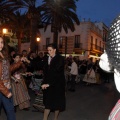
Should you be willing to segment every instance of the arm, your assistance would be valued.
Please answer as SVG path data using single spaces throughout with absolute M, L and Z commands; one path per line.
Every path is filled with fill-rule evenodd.
M 21 67 L 22 63 L 20 60 L 19 62 L 14 64 L 10 65 L 10 72 L 12 73 L 17 69 L 20 67 Z
M 9 90 L 5 87 L 3 82 L 1 80 L 0 82 L 0 92 L 6 96 L 6 97 L 10 98 L 12 95 L 10 91 L 9 93 Z

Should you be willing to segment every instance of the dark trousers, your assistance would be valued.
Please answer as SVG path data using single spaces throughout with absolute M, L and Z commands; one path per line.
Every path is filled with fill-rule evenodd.
M 71 75 L 71 80 L 70 85 L 71 85 L 70 89 L 75 90 L 75 86 L 76 82 L 75 83 L 76 75 Z
M 14 109 L 13 100 L 12 98 L 8 98 L 6 97 L 1 93 L 0 94 L 0 110 L 1 108 L 1 103 L 4 108 L 6 112 L 7 118 L 7 120 L 16 120 L 15 113 Z

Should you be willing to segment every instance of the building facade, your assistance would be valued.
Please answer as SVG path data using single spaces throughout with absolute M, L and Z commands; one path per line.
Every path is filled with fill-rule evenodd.
M 80 59 L 87 59 L 91 57 L 93 58 L 93 61 L 95 61 L 95 59 L 99 58 L 99 57 L 103 52 L 105 48 L 105 44 L 107 37 L 108 32 L 108 28 L 104 23 L 100 22 L 99 23 L 95 22 L 91 22 L 90 20 L 86 21 L 85 20 L 80 22 L 80 25 L 76 25 L 75 23 L 75 31 L 73 32 L 72 33 L 69 29 L 67 35 L 63 29 L 58 35 L 58 47 L 61 54 L 65 56 L 71 55 L 74 56 L 79 56 Z M 41 36 L 40 38 L 40 42 L 38 42 L 38 50 L 44 52 L 44 53 L 48 51 L 47 50 L 46 48 L 48 44 L 53 42 L 53 34 L 51 31 L 51 26 L 48 26 L 47 30 L 45 32 L 44 29 L 40 29 Z M 17 40 L 14 36 L 14 38 L 11 37 L 13 34 L 11 30 L 7 30 L 6 34 L 4 35 L 10 38 L 9 44 L 11 45 L 9 46 L 14 46 L 14 44 L 16 45 L 18 41 Z M 22 46 L 21 50 L 27 50 L 29 53 L 30 49 L 30 42 L 26 42 L 28 43 L 22 43 L 21 48 Z M 1 28 L 0 33 L 1 34 L 3 34 Z
M 92 57 L 93 59 L 93 61 L 100 56 L 103 52 L 105 48 L 105 42 L 107 38 L 108 28 L 105 24 L 100 22 L 101 23 L 94 23 L 90 21 L 82 21 L 79 26 L 75 24 L 75 31 L 73 32 L 72 33 L 69 29 L 67 35 L 63 29 L 58 35 L 58 47 L 61 54 L 66 56 L 71 54 L 71 55 L 75 56 L 79 56 L 80 59 L 89 59 L 87 58 Z M 41 36 L 40 49 L 41 50 L 46 51 L 46 45 L 53 42 L 53 33 L 51 33 L 51 26 L 48 26 L 47 31 L 46 29 L 45 33 L 43 29 L 40 29 Z

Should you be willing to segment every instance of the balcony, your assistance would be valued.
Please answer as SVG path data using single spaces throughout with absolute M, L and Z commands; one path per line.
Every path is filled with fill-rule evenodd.
M 77 53 L 81 53 L 81 50 L 83 50 L 83 44 L 81 43 L 75 43 L 74 45 L 73 52 Z
M 99 52 L 104 52 L 104 48 L 101 47 L 97 45 L 93 44 L 91 44 L 91 50 Z
M 74 45 L 74 49 L 82 49 L 82 43 L 75 43 Z

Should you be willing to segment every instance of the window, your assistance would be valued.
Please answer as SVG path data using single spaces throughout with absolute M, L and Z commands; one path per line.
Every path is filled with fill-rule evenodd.
M 80 48 L 80 35 L 75 35 L 75 39 L 74 46 L 76 48 Z
M 102 51 L 101 42 L 101 40 L 99 45 L 100 51 Z
M 93 36 L 91 36 L 91 49 L 93 49 Z
M 101 46 L 101 40 L 100 42 L 100 48 Z
M 50 45 L 50 38 L 46 38 L 46 49 L 48 45 L 49 43 Z
M 91 44 L 93 44 L 93 36 L 91 36 Z
M 95 49 L 97 49 L 97 39 L 95 39 Z
M 97 39 L 95 39 L 95 45 L 97 45 Z
M 63 37 L 59 37 L 59 48 L 62 48 L 63 46 Z

